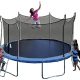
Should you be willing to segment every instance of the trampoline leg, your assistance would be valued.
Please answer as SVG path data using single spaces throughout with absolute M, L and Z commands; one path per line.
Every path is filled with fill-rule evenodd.
M 64 60 L 64 72 L 62 74 L 58 75 L 51 76 L 47 77 L 44 77 L 44 67 L 43 69 L 44 64 L 43 66 L 44 63 L 43 62 L 41 66 L 42 68 L 42 75 L 41 75 L 43 79 L 48 79 L 53 77 L 57 77 L 62 76 L 65 74 L 65 58 Z
M 17 74 L 16 75 L 7 71 L 6 72 L 8 64 L 9 58 L 7 62 L 6 65 L 7 63 L 6 68 L 4 71 L 3 69 L 4 75 L 2 75 L 4 76 L 0 75 L 1 77 L 5 77 L 5 74 L 7 73 L 13 76 L 17 77 L 18 75 L 18 60 L 17 63 Z M 1 69 L 0 71 L 1 73 Z
M 17 63 L 17 74 L 16 75 L 12 73 L 5 70 L 4 72 L 9 74 L 15 77 L 19 76 L 18 75 L 18 60 Z

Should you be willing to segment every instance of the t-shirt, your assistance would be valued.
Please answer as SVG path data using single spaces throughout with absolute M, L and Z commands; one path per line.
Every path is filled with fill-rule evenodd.
M 72 51 L 73 55 L 73 61 L 78 61 L 78 54 L 77 50 L 74 50 Z
M 35 10 L 33 15 L 32 16 L 33 20 L 37 21 L 39 19 L 38 14 L 38 10 Z

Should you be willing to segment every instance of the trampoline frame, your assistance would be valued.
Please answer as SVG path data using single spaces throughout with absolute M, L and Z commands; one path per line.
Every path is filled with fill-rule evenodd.
M 41 67 L 41 73 L 42 71 L 41 75 L 43 79 L 49 79 L 49 78 L 63 76 L 65 73 L 65 62 L 64 49 L 64 44 L 63 45 L 63 52 L 64 64 L 64 72 L 62 74 L 58 75 L 51 76 L 47 77 L 44 77 L 44 72 L 43 74 L 44 70 L 43 66 L 44 68 L 44 62 L 42 62 Z M 19 42 L 21 39 L 21 22 L 19 27 L 18 25 L 19 34 L 18 47 L 18 51 L 17 60 L 19 57 Z M 18 67 L 18 61 L 16 61 L 17 63 L 17 67 L 16 65 L 17 69 L 16 71 L 17 73 L 16 75 L 10 72 L 4 71 L 4 72 L 12 75 L 13 76 L 17 77 L 18 76 L 18 69 L 19 65 Z M 63 26 L 63 30 L 62 35 L 63 33 L 63 39 L 62 37 L 64 43 L 64 28 L 64 27 L 66 20 L 66 15 L 64 15 L 64 21 L 65 19 Z M 2 41 L 2 24 L 3 24 L 1 20 L 1 43 Z M 9 42 L 9 23 L 8 25 L 8 44 Z M 50 16 L 49 17 L 49 26 L 50 24 Z M 1 77 L 5 77 L 5 75 L 3 76 L 0 75 Z M 19 16 L 19 11 L 18 14 Z M 50 27 L 49 30 L 50 32 Z M 48 14 L 50 15 L 50 13 Z M 76 13 L 75 14 L 76 16 Z M 20 18 L 19 17 L 19 19 L 20 19 Z M 50 36 L 50 33 L 49 34 Z M 73 34 L 73 33 L 72 32 L 72 34 Z M 9 60 L 8 59 L 8 61 L 9 61 Z M 8 63 L 8 62 L 7 61 L 7 63 Z

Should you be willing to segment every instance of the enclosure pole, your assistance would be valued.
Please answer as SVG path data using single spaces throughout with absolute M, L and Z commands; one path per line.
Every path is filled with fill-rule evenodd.
M 73 42 L 74 32 L 74 23 L 76 16 L 76 11 L 74 14 L 74 18 L 73 22 L 72 26 L 73 24 L 72 29 L 72 40 Z
M 19 15 L 20 15 L 18 11 L 19 22 L 20 22 L 19 31 L 19 40 L 21 40 L 21 25 L 20 16 Z
M 64 29 L 66 21 L 66 15 L 64 15 L 64 19 L 63 30 L 63 34 L 62 32 L 63 36 L 63 51 L 64 63 L 64 71 L 63 76 L 65 73 L 65 57 L 64 52 L 65 54 L 64 49 L 64 35 L 65 37 L 64 32 L 65 29 Z
M 50 11 L 49 13 L 49 52 L 50 50 Z M 44 72 L 43 65 L 44 67 L 44 62 L 42 62 L 42 77 L 43 79 L 47 79 L 48 78 L 44 78 L 44 73 L 43 70 Z
M 49 40 L 50 38 L 50 11 L 49 13 Z
M 44 79 L 48 79 L 53 77 L 57 77 L 62 76 L 65 74 L 65 62 L 64 49 L 64 28 L 66 20 L 66 14 L 64 17 L 64 22 L 62 27 L 63 29 L 62 33 L 63 35 L 62 34 L 63 38 L 62 36 L 63 44 L 63 49 L 62 47 L 63 51 L 64 63 L 64 73 L 60 75 L 56 75 L 48 77 L 44 77 L 43 70 L 43 62 L 42 65 L 42 78 Z M 49 15 L 50 15 L 50 14 L 49 13 Z
M 18 30 L 19 34 L 18 45 L 18 51 L 17 60 L 19 57 L 20 49 L 20 45 L 21 33 L 21 29 L 20 22 L 19 11 L 18 14 L 18 19 L 19 17 L 18 25 L 19 23 L 18 27 L 19 29 Z M 18 60 L 17 62 L 17 77 L 18 75 Z

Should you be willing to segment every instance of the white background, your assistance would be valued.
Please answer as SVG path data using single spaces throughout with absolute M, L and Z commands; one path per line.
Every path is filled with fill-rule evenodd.
M 80 47 L 80 4 L 79 0 L 40 0 L 42 5 L 40 10 L 39 13 L 40 16 L 44 16 L 48 14 L 49 14 L 49 12 L 55 17 L 59 18 L 63 18 L 65 13 L 67 16 L 67 18 L 71 17 L 75 14 L 73 13 L 76 12 L 76 19 L 74 25 L 74 39 L 77 39 Z M 35 9 L 37 8 L 39 4 L 39 0 L 0 0 L 0 15 L 5 18 L 10 19 L 16 17 L 18 14 L 18 10 L 21 14 L 29 16 L 30 15 L 29 13 L 29 9 L 33 7 Z M 19 75 L 18 77 L 14 77 L 8 74 L 6 74 L 5 78 L 0 77 L 0 80 L 42 80 L 41 75 L 41 64 L 37 64 L 23 63 L 19 63 Z M 72 64 L 71 59 L 72 58 L 70 58 L 66 60 L 66 71 L 65 75 L 61 77 L 57 77 L 49 79 L 50 80 L 77 80 L 75 79 L 80 80 L 80 71 L 77 69 L 74 73 Z M 63 73 L 63 61 L 57 63 L 53 63 L 45 64 L 44 67 L 44 72 L 45 70 L 44 75 L 45 77 L 48 76 L 59 74 Z M 16 62 L 12 61 L 9 61 L 8 70 L 9 71 L 15 73 L 16 73 Z M 3 73 L 4 72 L 0 73 L 3 74 Z

